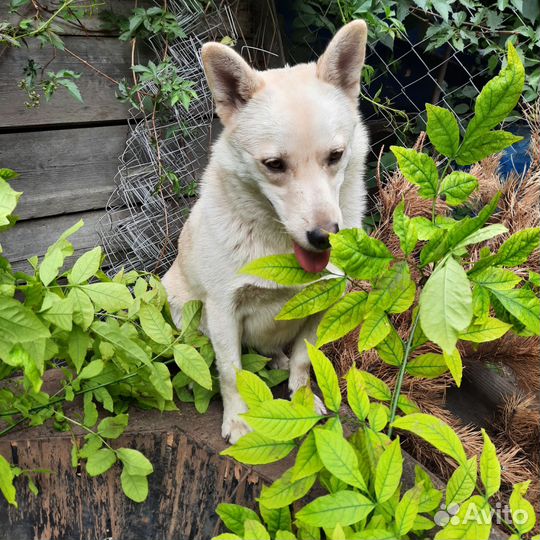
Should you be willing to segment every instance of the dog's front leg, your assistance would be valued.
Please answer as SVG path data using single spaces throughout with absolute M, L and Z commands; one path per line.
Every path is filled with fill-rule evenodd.
M 309 385 L 310 379 L 310 368 L 311 364 L 307 350 L 305 340 L 313 344 L 316 340 L 316 330 L 323 315 L 315 315 L 308 318 L 308 319 L 295 339 L 292 349 L 290 359 L 289 389 L 292 397 L 302 386 Z M 315 407 L 318 414 L 325 414 L 326 410 L 321 400 L 315 395 Z
M 215 352 L 217 366 L 219 373 L 220 387 L 223 404 L 222 436 L 233 444 L 241 437 L 251 430 L 239 415 L 248 410 L 237 389 L 236 380 L 236 372 L 241 369 L 241 326 L 234 310 L 224 304 L 208 301 L 205 305 L 207 329 Z

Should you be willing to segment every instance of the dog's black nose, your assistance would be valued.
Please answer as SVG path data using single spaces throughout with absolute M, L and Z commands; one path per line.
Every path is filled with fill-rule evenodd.
M 322 250 L 330 248 L 329 233 L 336 233 L 339 231 L 339 227 L 337 223 L 331 223 L 319 228 L 317 228 L 307 232 L 307 238 L 309 242 L 314 248 Z

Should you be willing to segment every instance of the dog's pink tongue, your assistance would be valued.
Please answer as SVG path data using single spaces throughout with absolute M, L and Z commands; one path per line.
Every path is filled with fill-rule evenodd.
M 315 273 L 322 272 L 326 267 L 329 261 L 330 255 L 330 250 L 326 250 L 321 252 L 317 252 L 309 251 L 303 248 L 295 242 L 293 242 L 295 255 L 299 263 L 306 272 Z

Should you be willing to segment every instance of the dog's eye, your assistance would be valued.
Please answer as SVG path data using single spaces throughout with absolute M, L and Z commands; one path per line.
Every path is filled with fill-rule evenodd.
M 268 169 L 274 172 L 281 172 L 285 171 L 286 167 L 284 160 L 283 160 L 279 158 L 273 158 L 265 160 L 264 159 L 263 163 L 267 168 Z
M 329 165 L 333 165 L 339 162 L 343 154 L 343 150 L 334 150 L 329 154 L 328 159 L 328 163 Z

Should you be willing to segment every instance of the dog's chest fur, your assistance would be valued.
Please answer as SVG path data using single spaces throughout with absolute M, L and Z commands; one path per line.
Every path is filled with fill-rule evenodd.
M 279 321 L 275 320 L 276 315 L 280 312 L 286 302 L 298 292 L 298 288 L 288 288 L 284 287 L 274 288 L 267 288 L 249 284 L 241 287 L 235 292 L 234 300 L 236 309 L 242 323 L 242 342 L 246 345 L 255 347 L 263 353 L 270 354 L 278 351 L 291 342 L 298 333 L 305 321 L 301 320 Z

